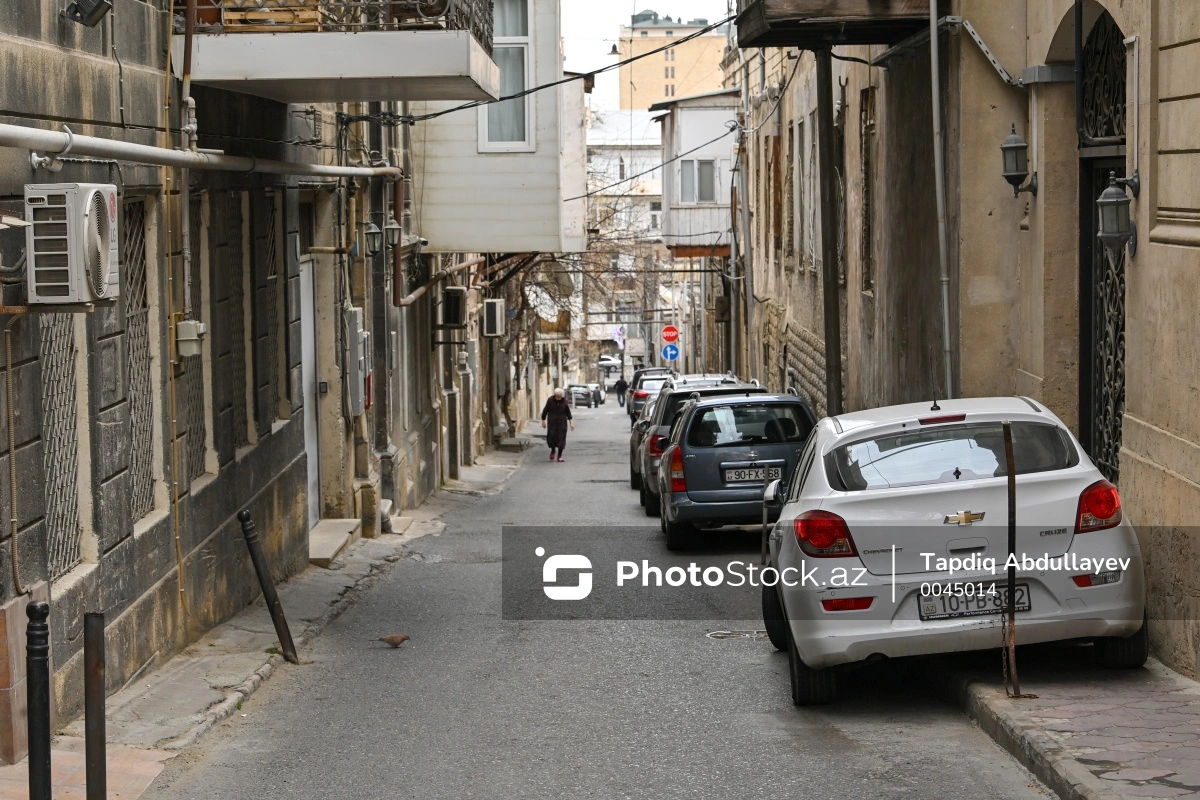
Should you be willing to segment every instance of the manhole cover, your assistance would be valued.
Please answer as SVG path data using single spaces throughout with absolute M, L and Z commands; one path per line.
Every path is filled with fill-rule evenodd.
M 712 631 L 707 633 L 706 637 L 712 639 L 737 639 L 764 640 L 768 638 L 766 630 L 733 630 L 731 631 Z

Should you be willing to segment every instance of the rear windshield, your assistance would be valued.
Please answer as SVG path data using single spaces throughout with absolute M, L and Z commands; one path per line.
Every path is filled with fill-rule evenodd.
M 651 378 L 647 378 L 642 381 L 638 387 L 638 390 L 652 393 L 656 393 L 667 383 L 665 378 L 659 379 Z
M 688 433 L 688 444 L 692 447 L 715 447 L 764 443 L 803 442 L 808 436 L 811 426 L 801 408 L 794 404 L 740 405 L 706 407 L 694 417 Z
M 958 483 L 1007 475 L 1002 426 L 998 423 L 977 423 L 916 430 L 856 441 L 834 449 L 826 458 L 827 471 L 833 488 L 850 491 L 945 483 Z M 1014 458 L 1017 475 L 1065 469 L 1078 464 L 1078 455 L 1065 432 L 1056 425 L 1015 421 L 1012 425 Z
M 692 392 L 689 388 L 671 393 L 664 401 L 666 404 L 659 424 L 672 427 L 680 409 L 691 397 Z M 767 393 L 764 389 L 756 387 L 741 387 L 735 388 L 731 387 L 726 389 L 699 392 L 701 398 L 719 397 L 723 395 L 742 395 L 756 393 Z

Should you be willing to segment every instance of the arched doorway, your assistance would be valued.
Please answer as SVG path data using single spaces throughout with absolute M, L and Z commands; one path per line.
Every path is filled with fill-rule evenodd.
M 1125 175 L 1126 95 L 1126 48 L 1123 34 L 1109 13 L 1103 12 L 1092 28 L 1083 47 L 1083 99 L 1080 117 L 1080 405 L 1080 441 L 1101 472 L 1112 482 L 1118 482 L 1125 386 L 1125 251 L 1110 255 L 1098 240 L 1098 212 L 1096 201 L 1107 184 L 1110 172 Z

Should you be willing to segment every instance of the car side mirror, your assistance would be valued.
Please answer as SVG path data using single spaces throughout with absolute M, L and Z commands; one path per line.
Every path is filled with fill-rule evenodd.
M 637 428 L 640 433 L 645 433 L 649 429 L 650 425 L 650 421 L 644 419 L 637 422 Z
M 775 507 L 782 507 L 783 503 L 782 480 L 777 479 L 770 482 L 767 486 L 764 492 L 763 499 L 764 504 Z

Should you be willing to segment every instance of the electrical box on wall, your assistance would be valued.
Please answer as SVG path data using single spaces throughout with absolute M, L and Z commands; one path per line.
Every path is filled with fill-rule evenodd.
M 443 289 L 442 301 L 441 328 L 465 328 L 467 324 L 467 287 L 450 286 Z
M 370 335 L 363 327 L 363 312 L 361 308 L 351 307 L 343 310 L 344 330 L 344 358 L 349 416 L 354 417 L 363 414 L 370 407 L 371 363 L 372 365 Z
M 68 304 L 114 301 L 120 294 L 118 223 L 118 194 L 115 186 L 104 184 L 37 184 L 25 186 L 26 237 L 27 251 L 27 290 L 29 304 Z
M 506 312 L 504 299 L 490 299 L 484 301 L 483 328 L 483 336 L 488 337 L 498 337 L 505 336 Z

